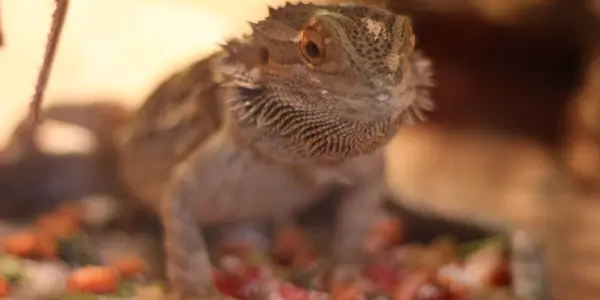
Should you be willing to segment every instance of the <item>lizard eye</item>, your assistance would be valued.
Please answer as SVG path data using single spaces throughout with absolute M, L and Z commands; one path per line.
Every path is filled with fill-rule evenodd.
M 324 62 L 325 56 L 325 44 L 323 36 L 319 33 L 313 29 L 308 28 L 301 31 L 300 46 L 300 50 L 303 57 L 307 62 L 313 65 L 318 65 Z

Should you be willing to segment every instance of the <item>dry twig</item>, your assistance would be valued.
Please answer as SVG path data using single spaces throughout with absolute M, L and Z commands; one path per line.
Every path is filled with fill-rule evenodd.
M 40 108 L 51 70 L 63 25 L 67 14 L 69 4 L 69 0 L 55 0 L 56 3 L 55 10 L 52 17 L 51 29 L 47 41 L 43 62 L 37 78 L 34 95 L 30 103 L 30 107 L 29 118 L 33 127 L 39 123 Z
M 4 45 L 5 47 L 5 40 L 3 31 L 2 20 L 2 10 L 0 5 L 0 47 L 1 49 Z

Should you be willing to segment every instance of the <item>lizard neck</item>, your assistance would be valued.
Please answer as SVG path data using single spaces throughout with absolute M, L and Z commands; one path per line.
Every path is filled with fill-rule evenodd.
M 386 144 L 400 127 L 401 113 L 391 112 L 386 117 L 371 119 L 347 117 L 334 110 L 324 110 L 304 105 L 292 105 L 293 101 L 283 101 L 282 97 L 291 95 L 278 95 L 267 88 L 263 91 L 256 92 L 256 96 L 251 98 L 241 96 L 234 86 L 226 98 L 228 103 L 227 116 L 232 134 L 248 146 L 282 163 L 295 164 L 337 165 L 348 159 L 358 156 L 371 154 Z
M 227 136 L 231 137 L 237 147 L 251 152 L 259 160 L 268 163 L 283 165 L 295 168 L 310 166 L 328 168 L 336 167 L 343 164 L 343 160 L 329 160 L 313 158 L 298 160 L 291 160 L 283 158 L 274 153 L 267 147 L 261 147 L 261 143 L 260 139 L 265 137 L 254 135 L 250 135 L 244 130 L 240 126 L 238 122 L 236 122 L 230 110 L 223 110 L 223 118 L 224 122 L 222 128 L 221 128 Z M 278 143 L 274 139 L 273 143 Z M 262 141 L 262 143 L 268 142 L 270 141 Z
M 316 158 L 310 158 L 299 160 L 292 160 L 284 159 L 262 147 L 250 136 L 245 133 L 234 119 L 229 110 L 224 110 L 223 120 L 224 120 L 222 129 L 224 134 L 233 140 L 234 144 L 241 149 L 251 152 L 257 160 L 270 164 L 276 164 L 280 166 L 289 167 L 294 173 L 298 173 L 300 177 L 311 182 L 312 184 L 316 184 L 315 180 L 320 181 L 316 177 L 320 178 L 324 180 L 330 177 L 340 179 L 339 173 L 348 173 L 343 171 L 344 170 L 358 164 L 362 164 L 363 161 L 374 159 L 376 160 L 381 158 L 383 153 L 383 147 L 379 147 L 371 153 L 361 155 L 345 157 L 342 159 L 329 160 Z

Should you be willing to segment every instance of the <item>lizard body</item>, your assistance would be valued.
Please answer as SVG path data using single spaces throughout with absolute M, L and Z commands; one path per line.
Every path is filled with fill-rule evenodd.
M 288 4 L 279 8 L 270 8 L 268 18 L 252 25 L 252 34 L 228 41 L 221 51 L 192 65 L 163 82 L 117 132 L 114 142 L 119 157 L 120 173 L 125 184 L 133 194 L 160 214 L 164 226 L 167 272 L 174 294 L 186 299 L 218 294 L 212 281 L 212 268 L 197 224 L 218 223 L 280 218 L 290 215 L 317 200 L 333 188 L 344 188 L 343 200 L 336 217 L 337 229 L 332 246 L 336 263 L 345 264 L 358 262 L 361 257 L 361 245 L 380 206 L 386 189 L 382 149 L 400 127 L 421 117 L 421 111 L 432 108 L 427 89 L 432 86 L 428 60 L 414 52 L 414 36 L 410 19 L 378 8 L 360 5 L 339 5 Z M 68 118 L 69 112 L 51 108 L 44 113 L 44 118 Z
M 220 101 L 221 124 L 208 134 L 199 132 L 197 122 L 189 122 L 187 130 L 182 122 L 186 117 L 177 116 L 174 128 L 165 115 L 151 122 L 157 129 L 151 143 L 166 144 L 161 139 L 171 137 L 162 133 L 172 130 L 181 130 L 166 159 L 173 159 L 172 169 L 158 171 L 170 178 L 163 187 L 170 191 L 160 209 L 165 229 L 168 277 L 176 294 L 187 297 L 196 297 L 214 293 L 211 268 L 205 246 L 196 226 L 197 222 L 224 222 L 275 218 L 288 215 L 306 206 L 334 187 L 343 186 L 348 190 L 337 217 L 338 231 L 333 243 L 333 254 L 340 263 L 356 262 L 360 257 L 360 246 L 379 208 L 385 186 L 381 149 L 405 121 L 411 112 L 430 107 L 428 99 L 416 89 L 429 84 L 427 67 L 418 64 L 418 56 L 413 55 L 414 39 L 409 19 L 379 9 L 361 6 L 319 6 L 307 4 L 289 5 L 271 10 L 268 19 L 252 25 L 253 35 L 226 43 L 222 53 L 207 60 L 213 64 L 211 82 L 218 88 L 194 85 L 199 99 L 207 97 L 201 93 L 212 93 L 211 97 Z M 130 144 L 141 132 L 133 130 L 134 138 L 126 136 L 122 153 L 137 157 L 137 151 L 127 152 L 141 143 Z M 126 182 L 140 182 L 125 172 Z M 140 127 L 146 134 L 149 127 L 145 124 Z

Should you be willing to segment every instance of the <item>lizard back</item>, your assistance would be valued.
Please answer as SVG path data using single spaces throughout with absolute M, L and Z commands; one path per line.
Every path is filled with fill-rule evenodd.
M 128 122 L 117 132 L 115 144 L 119 150 L 121 165 L 121 174 L 126 183 L 136 196 L 153 206 L 158 200 L 163 184 L 167 182 L 172 168 L 188 156 L 190 152 L 220 128 L 223 122 L 223 107 L 220 94 L 219 83 L 215 80 L 213 64 L 214 58 L 218 53 L 202 60 L 197 61 L 172 75 L 162 82 L 149 96 Z

